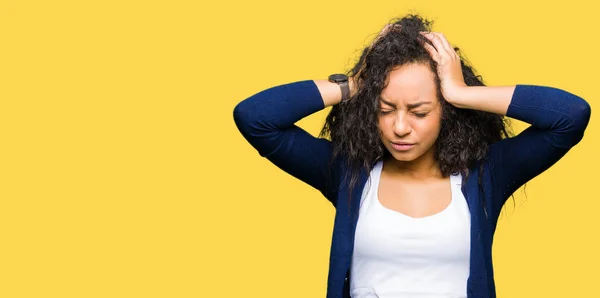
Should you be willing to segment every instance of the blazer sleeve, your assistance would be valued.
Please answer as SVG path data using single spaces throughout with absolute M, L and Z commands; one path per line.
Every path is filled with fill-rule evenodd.
M 318 190 L 331 202 L 335 205 L 335 197 L 330 179 L 329 163 L 332 153 L 332 146 L 329 140 L 315 137 L 294 124 L 299 120 L 324 108 L 324 102 L 314 80 L 304 80 L 272 87 L 257 93 L 245 99 L 236 105 L 233 112 L 234 121 L 238 129 L 246 140 L 257 150 L 259 154 L 287 173 Z
M 566 91 L 551 87 L 527 85 L 517 85 L 507 111 L 507 116 L 531 124 L 531 125 L 515 137 L 504 139 L 491 145 L 489 153 L 492 170 L 494 193 L 501 191 L 501 195 L 496 196 L 500 202 L 495 202 L 496 209 L 501 209 L 506 200 L 521 186 L 546 170 L 554 164 L 582 139 L 591 115 L 590 105 L 583 99 Z

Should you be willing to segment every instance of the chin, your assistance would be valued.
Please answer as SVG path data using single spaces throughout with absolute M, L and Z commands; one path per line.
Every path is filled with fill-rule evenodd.
M 401 152 L 396 150 L 392 148 L 391 147 L 388 151 L 392 157 L 398 161 L 401 161 L 408 162 L 416 160 L 420 155 L 416 154 L 415 152 L 411 152 L 412 150 L 404 152 Z
M 408 162 L 415 161 L 413 160 L 417 159 L 411 156 L 401 155 L 396 154 L 392 154 L 392 155 L 397 161 Z

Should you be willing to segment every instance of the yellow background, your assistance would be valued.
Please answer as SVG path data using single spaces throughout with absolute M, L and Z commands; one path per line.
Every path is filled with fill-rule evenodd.
M 236 1 L 225 2 L 177 1 L 0 1 L 0 297 L 321 297 L 325 296 L 334 209 L 319 193 L 271 165 L 244 140 L 234 125 L 232 111 L 237 102 L 268 87 L 306 79 L 324 79 L 331 73 L 345 71 L 387 21 L 413 10 L 435 20 L 434 31 L 444 32 L 452 44 L 461 48 L 489 86 L 523 83 L 548 85 L 568 90 L 587 99 L 594 109 L 599 103 L 597 37 L 600 23 L 596 9 L 582 0 L 550 4 L 546 1 L 361 1 Z M 599 297 L 597 274 L 600 264 L 598 167 L 599 124 L 593 116 L 583 141 L 552 168 L 528 184 L 526 198 L 520 190 L 501 217 L 495 240 L 494 257 L 498 297 Z M 320 131 L 327 109 L 304 119 L 298 123 L 314 135 Z M 517 122 L 515 132 L 525 127 Z

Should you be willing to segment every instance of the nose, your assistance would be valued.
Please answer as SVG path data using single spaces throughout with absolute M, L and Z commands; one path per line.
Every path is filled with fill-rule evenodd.
M 393 128 L 394 133 L 399 137 L 403 137 L 411 133 L 412 129 L 405 116 L 403 115 L 398 115 L 395 120 Z

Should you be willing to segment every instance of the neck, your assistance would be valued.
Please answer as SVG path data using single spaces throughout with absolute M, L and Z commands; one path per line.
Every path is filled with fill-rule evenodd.
M 383 162 L 385 171 L 394 175 L 398 175 L 407 176 L 407 177 L 421 180 L 435 178 L 443 178 L 438 162 L 436 162 L 431 151 L 424 154 L 420 157 L 412 161 L 401 161 L 397 160 L 391 155 L 385 160 Z

